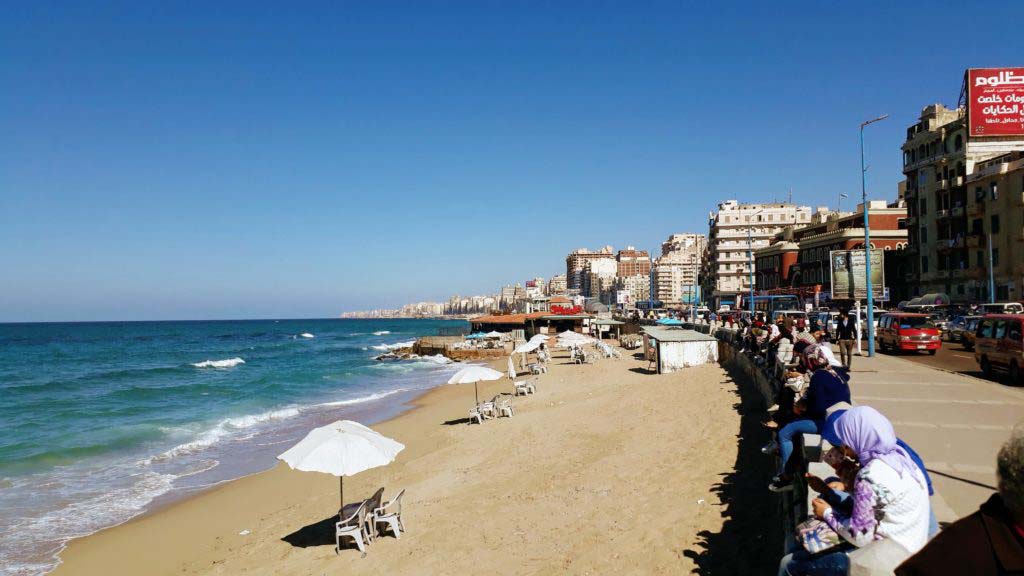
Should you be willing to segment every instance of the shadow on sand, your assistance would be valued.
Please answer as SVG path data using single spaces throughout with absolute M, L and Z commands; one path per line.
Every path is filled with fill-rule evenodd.
M 335 515 L 306 526 L 292 533 L 282 537 L 282 541 L 286 542 L 295 547 L 304 548 L 328 545 L 333 547 L 336 543 L 335 534 L 335 527 L 339 517 Z M 344 539 L 341 547 L 345 547 Z M 351 539 L 346 539 L 351 543 Z
M 763 398 L 740 370 L 728 369 L 730 379 L 735 385 L 739 401 L 733 406 L 740 415 L 740 428 L 737 435 L 738 449 L 733 471 L 723 476 L 721 482 L 712 487 L 723 503 L 722 514 L 725 520 L 720 532 L 701 531 L 695 549 L 684 550 L 683 554 L 696 562 L 694 574 L 709 575 L 775 574 L 782 554 L 783 536 L 778 497 L 766 489 L 772 475 L 771 460 L 760 452 L 760 447 L 770 439 L 769 431 L 761 425 L 765 408 Z

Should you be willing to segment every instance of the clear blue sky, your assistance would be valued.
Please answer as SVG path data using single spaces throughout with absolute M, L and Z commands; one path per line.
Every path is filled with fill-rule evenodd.
M 727 9 L 701 3 L 432 3 L 296 4 L 289 9 L 256 2 L 79 4 L 8 1 L 0 11 L 0 321 L 334 316 L 341 311 L 496 290 L 500 284 L 564 271 L 564 254 L 574 247 L 631 244 L 652 250 L 671 232 L 706 231 L 706 213 L 720 200 L 763 201 L 783 198 L 791 186 L 795 202 L 833 205 L 839 192 L 859 196 L 857 130 L 859 121 L 887 112 L 893 117 L 869 130 L 870 196 L 893 199 L 901 176 L 899 144 L 923 105 L 937 101 L 955 106 L 964 67 L 1024 64 L 1023 7 L 1005 2 L 964 14 L 964 3 L 897 3 L 735 3 Z

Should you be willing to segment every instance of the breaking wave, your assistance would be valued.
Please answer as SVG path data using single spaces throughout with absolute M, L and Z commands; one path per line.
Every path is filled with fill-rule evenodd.
M 229 368 L 246 363 L 242 358 L 236 357 L 236 358 L 217 360 L 207 360 L 192 364 L 192 366 L 199 368 Z

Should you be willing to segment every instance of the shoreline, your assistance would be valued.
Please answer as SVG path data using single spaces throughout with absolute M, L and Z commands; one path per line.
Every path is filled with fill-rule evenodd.
M 266 468 L 245 472 L 240 475 L 221 479 L 205 485 L 178 487 L 156 497 L 148 503 L 135 515 L 120 522 L 100 528 L 90 533 L 75 537 L 67 541 L 51 557 L 57 563 L 44 574 L 55 574 L 64 563 L 62 555 L 74 542 L 92 537 L 107 531 L 135 523 L 213 491 L 218 490 L 236 482 L 260 475 L 270 473 L 283 463 L 275 459 Z M 388 406 L 390 398 L 384 397 L 369 402 L 370 406 L 348 405 L 342 406 L 342 411 L 350 414 L 339 414 L 337 418 L 346 419 L 357 418 L 360 413 L 382 414 L 382 417 L 373 416 L 359 421 L 371 427 L 383 424 L 399 418 L 424 406 L 422 399 L 438 389 L 450 385 L 445 381 L 440 381 L 436 385 L 426 388 L 399 392 L 395 395 L 409 395 L 396 405 Z M 371 404 L 382 404 L 376 407 Z
M 680 543 L 700 548 L 699 532 L 721 530 L 723 522 L 716 486 L 736 461 L 736 388 L 723 369 L 715 364 L 668 375 L 647 375 L 644 362 L 631 358 L 575 367 L 559 352 L 533 396 L 515 398 L 516 416 L 469 426 L 464 423 L 473 401 L 473 385 L 437 385 L 404 404 L 409 409 L 374 425 L 374 429 L 407 445 L 393 464 L 346 478 L 345 493 L 352 499 L 367 497 L 377 486 L 385 486 L 385 500 L 404 487 L 408 532 L 402 539 L 378 538 L 364 560 L 349 546 L 334 554 L 332 516 L 337 507 L 337 478 L 323 474 L 294 472 L 281 462 L 270 469 L 225 482 L 118 525 L 68 542 L 53 574 L 231 574 L 240 573 L 307 574 L 345 570 L 360 573 L 450 573 L 483 565 L 496 566 L 497 573 L 602 571 L 609 561 L 621 570 L 658 572 L 697 564 L 679 551 Z M 507 379 L 481 383 L 481 398 L 512 389 Z M 666 497 L 679 504 L 664 511 Z M 635 530 L 639 540 L 623 537 Z

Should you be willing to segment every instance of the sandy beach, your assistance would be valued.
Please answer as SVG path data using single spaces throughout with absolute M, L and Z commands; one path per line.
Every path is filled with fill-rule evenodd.
M 519 574 L 678 573 L 731 574 L 770 570 L 780 551 L 773 519 L 775 501 L 763 487 L 771 472 L 756 448 L 766 437 L 757 423 L 756 402 L 721 366 L 709 365 L 666 375 L 648 374 L 645 361 L 628 358 L 577 367 L 557 353 L 535 396 L 515 398 L 516 416 L 468 426 L 464 418 L 473 401 L 473 385 L 441 386 L 418 399 L 416 409 L 373 427 L 408 446 L 393 464 L 345 479 L 347 501 L 369 497 L 377 487 L 386 486 L 385 499 L 406 488 L 405 519 L 408 531 L 399 541 L 389 535 L 376 540 L 364 558 L 350 545 L 335 554 L 333 529 L 338 503 L 338 480 L 328 475 L 290 471 L 283 463 L 272 470 L 236 480 L 118 526 L 70 543 L 55 574 L 82 576 L 122 574 L 444 574 L 467 573 Z M 481 383 L 481 398 L 512 390 L 510 382 Z

